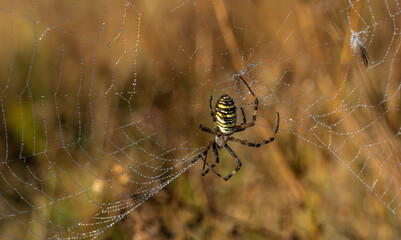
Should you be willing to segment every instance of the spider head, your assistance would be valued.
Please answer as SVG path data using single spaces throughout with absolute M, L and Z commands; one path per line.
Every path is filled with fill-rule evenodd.
M 215 136 L 215 140 L 216 144 L 219 149 L 223 148 L 226 144 L 228 137 L 229 136 L 218 134 L 216 135 Z

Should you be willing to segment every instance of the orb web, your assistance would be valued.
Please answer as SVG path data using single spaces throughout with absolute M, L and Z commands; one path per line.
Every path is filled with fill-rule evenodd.
M 269 144 L 269 151 L 278 151 L 286 141 L 294 141 L 327 154 L 327 158 L 335 159 L 399 219 L 401 210 L 400 186 L 400 89 L 398 65 L 400 44 L 399 21 L 400 6 L 398 1 L 356 1 L 309 4 L 289 1 L 279 3 L 243 2 L 230 5 L 219 0 L 210 4 L 197 1 L 107 1 L 95 2 L 5 1 L 0 4 L 0 23 L 2 27 L 0 101 L 1 110 L 0 237 L 12 239 L 93 239 L 106 231 L 192 166 L 191 160 L 203 150 L 209 138 L 197 128 L 199 124 L 211 126 L 208 102 L 211 94 L 216 100 L 222 93 L 229 93 L 250 119 L 254 100 L 238 77 L 244 78 L 259 98 L 260 105 L 256 127 L 238 136 L 258 139 L 271 135 L 274 130 L 276 112 L 280 112 L 281 123 L 277 142 Z M 368 55 L 367 65 L 355 47 L 364 46 Z M 258 9 L 263 9 L 269 20 L 268 24 Z

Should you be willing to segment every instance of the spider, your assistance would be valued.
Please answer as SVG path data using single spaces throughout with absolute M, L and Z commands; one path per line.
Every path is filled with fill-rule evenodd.
M 243 131 L 249 127 L 255 126 L 259 101 L 249 86 L 243 78 L 240 75 L 239 77 L 245 84 L 254 98 L 254 108 L 251 122 L 247 123 L 243 108 L 240 107 L 243 118 L 243 123 L 239 125 L 236 125 L 237 118 L 236 107 L 233 99 L 228 94 L 224 94 L 218 99 L 214 108 L 212 108 L 212 95 L 210 98 L 209 104 L 211 117 L 214 123 L 214 128 L 211 129 L 200 124 L 199 126 L 200 130 L 208 133 L 214 135 L 204 150 L 192 160 L 192 163 L 197 162 L 201 157 L 204 162 L 202 172 L 202 176 L 206 175 L 210 170 L 225 181 L 229 179 L 241 168 L 242 164 L 241 162 L 233 151 L 227 144 L 228 140 L 252 147 L 259 147 L 274 141 L 276 135 L 277 135 L 279 127 L 279 114 L 277 111 L 277 125 L 273 137 L 270 138 L 259 143 L 253 143 L 248 141 L 235 138 L 231 136 L 234 133 Z M 220 150 L 225 147 L 235 160 L 237 164 L 236 168 L 224 178 L 221 174 L 214 170 L 214 168 L 219 162 L 218 150 Z M 211 147 L 212 147 L 216 161 L 212 164 L 208 164 L 206 160 L 208 152 Z M 207 169 L 204 168 L 207 164 Z

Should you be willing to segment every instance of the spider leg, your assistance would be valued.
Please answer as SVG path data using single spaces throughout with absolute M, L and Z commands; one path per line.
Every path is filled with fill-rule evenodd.
M 242 113 L 243 119 L 243 123 L 240 125 L 246 124 L 246 118 L 243 107 L 240 107 Z
M 239 77 L 245 84 L 253 96 L 256 97 L 255 95 L 247 83 L 242 77 L 243 76 L 239 76 Z
M 276 129 L 274 135 L 267 140 L 263 140 L 262 142 L 258 143 L 253 143 L 246 140 L 243 140 L 235 138 L 230 136 L 227 140 L 240 143 L 241 144 L 252 147 L 259 147 L 263 145 L 267 144 L 275 140 L 275 136 L 277 135 L 279 124 L 279 120 L 277 123 Z
M 239 125 L 234 128 L 234 132 L 238 132 L 242 131 L 246 129 L 245 125 L 247 124 L 246 117 L 246 116 L 244 112 L 243 107 L 240 107 L 242 113 L 243 119 L 243 123 Z
M 213 143 L 212 146 L 215 157 L 215 162 L 212 164 L 211 165 L 207 164 L 208 166 L 208 167 L 205 171 L 205 166 L 206 162 L 205 162 L 203 167 L 202 176 L 206 175 L 209 171 L 209 170 L 213 170 L 213 169 L 219 162 L 219 157 L 216 145 L 216 143 Z
M 206 164 L 208 166 L 208 170 L 210 170 L 214 173 L 219 177 L 225 181 L 227 181 L 229 179 L 241 168 L 242 164 L 241 162 L 231 148 L 227 145 L 225 145 L 225 147 L 233 157 L 236 161 L 237 162 L 237 166 L 228 176 L 224 177 L 212 168 L 216 165 L 215 164 L 209 165 L 209 164 L 205 162 L 205 166 Z
M 263 145 L 267 144 L 275 140 L 275 138 L 278 132 L 279 127 L 279 123 L 280 117 L 279 119 L 279 114 L 277 111 L 277 116 L 278 116 L 276 128 L 273 136 L 271 137 L 267 140 L 263 140 L 262 142 L 258 143 L 253 143 L 246 140 L 243 140 L 239 139 L 229 136 L 227 140 L 240 143 L 241 144 L 252 147 L 259 147 Z
M 250 142 L 246 140 L 236 139 L 238 138 L 229 137 L 228 140 L 242 144 L 247 146 L 254 147 L 259 147 L 263 145 L 267 144 L 275 140 L 275 137 L 272 137 L 267 140 L 266 140 L 261 141 L 263 142 L 257 143 Z
M 257 114 L 259 101 L 258 99 L 253 92 L 249 86 L 241 76 L 238 77 L 245 83 L 245 84 L 248 88 L 251 93 L 255 98 L 254 103 L 254 109 L 253 113 L 252 120 L 250 123 L 246 123 L 246 121 L 242 124 L 235 127 L 234 132 L 237 132 L 242 131 L 249 127 L 254 126 L 254 125 L 256 121 Z M 244 119 L 245 120 L 245 116 L 243 113 Z
M 216 122 L 215 111 L 214 109 L 213 111 L 212 102 L 212 97 L 213 99 L 212 95 L 211 95 L 209 103 L 210 110 L 211 116 L 212 117 L 214 124 Z
M 212 144 L 213 142 L 214 144 L 214 139 L 210 140 L 208 144 L 204 150 L 195 157 L 194 158 L 192 161 L 192 163 L 196 163 L 199 159 L 199 157 L 200 159 L 201 157 L 204 162 L 204 166 L 205 165 L 208 152 Z
M 208 170 L 209 169 L 219 177 L 223 179 L 224 179 L 219 173 L 212 168 L 211 169 L 211 164 L 210 166 L 207 162 L 206 165 L 208 166 Z
M 210 134 L 214 134 L 214 131 L 211 129 L 200 124 L 199 126 L 200 130 L 201 130 Z
M 211 95 L 209 104 L 210 106 L 210 113 L 214 123 L 215 124 L 217 120 L 216 121 L 215 112 L 212 107 L 212 101 L 213 97 Z M 199 126 L 200 130 L 201 130 L 210 134 L 216 134 L 214 133 L 216 132 L 211 129 L 200 124 Z
M 241 168 L 242 164 L 241 162 L 231 148 L 227 145 L 225 145 L 225 147 L 235 160 L 237 164 L 237 166 L 230 174 L 225 177 L 224 178 L 220 176 L 224 181 L 227 181 L 229 179 Z
M 205 156 L 205 158 L 203 160 L 202 175 L 202 176 L 206 176 L 204 175 L 208 172 L 205 173 L 205 167 L 207 163 L 206 164 L 207 153 L 209 150 L 211 145 L 214 145 L 214 140 L 210 140 L 209 145 L 208 143 L 207 150 Z M 210 168 L 206 169 L 209 171 L 208 169 Z M 209 163 L 208 166 L 209 168 Z
M 252 121 L 248 123 L 245 122 L 235 127 L 234 132 L 239 132 L 245 130 L 247 128 L 255 125 L 256 117 L 257 117 L 258 105 L 259 101 L 257 97 L 256 99 L 255 97 L 254 106 L 255 104 L 252 119 Z M 245 121 L 245 115 L 243 115 Z

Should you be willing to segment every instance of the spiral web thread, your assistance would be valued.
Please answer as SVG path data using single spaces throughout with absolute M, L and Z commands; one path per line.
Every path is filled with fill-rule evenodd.
M 325 151 L 339 162 L 382 202 L 399 219 L 401 208 L 400 134 L 399 117 L 400 87 L 398 70 L 400 41 L 399 22 L 400 9 L 399 1 L 377 1 L 351 1 L 328 6 L 323 4 L 309 7 L 309 13 L 290 1 L 275 6 L 281 21 L 271 33 L 261 32 L 249 18 L 256 6 L 240 9 L 229 9 L 220 1 L 214 1 L 212 18 L 205 18 L 203 5 L 195 1 L 162 2 L 150 4 L 142 1 L 105 1 L 96 3 L 31 1 L 5 1 L 0 4 L 0 15 L 2 28 L 0 104 L 1 108 L 0 225 L 0 237 L 7 239 L 45 238 L 87 239 L 96 238 L 192 166 L 191 160 L 204 148 L 197 139 L 204 135 L 196 128 L 199 123 L 211 123 L 207 105 L 209 97 L 228 92 L 233 96 L 238 106 L 243 106 L 248 116 L 253 109 L 251 97 L 237 77 L 242 74 L 261 101 L 257 126 L 264 135 L 274 128 L 276 110 L 281 113 L 280 134 Z M 309 14 L 323 19 L 324 29 L 314 29 L 296 25 L 296 15 Z M 366 45 L 370 65 L 364 66 L 358 51 L 353 50 L 352 36 Z M 160 19 L 152 16 L 155 6 L 164 14 Z M 198 118 L 188 115 L 190 109 L 199 109 Z M 194 12 L 194 22 L 183 21 Z M 303 49 L 298 49 L 297 41 L 304 41 Z M 163 107 L 163 101 L 168 101 L 168 107 Z M 311 57 L 318 59 L 307 64 Z M 310 72 L 302 71 L 300 65 Z

